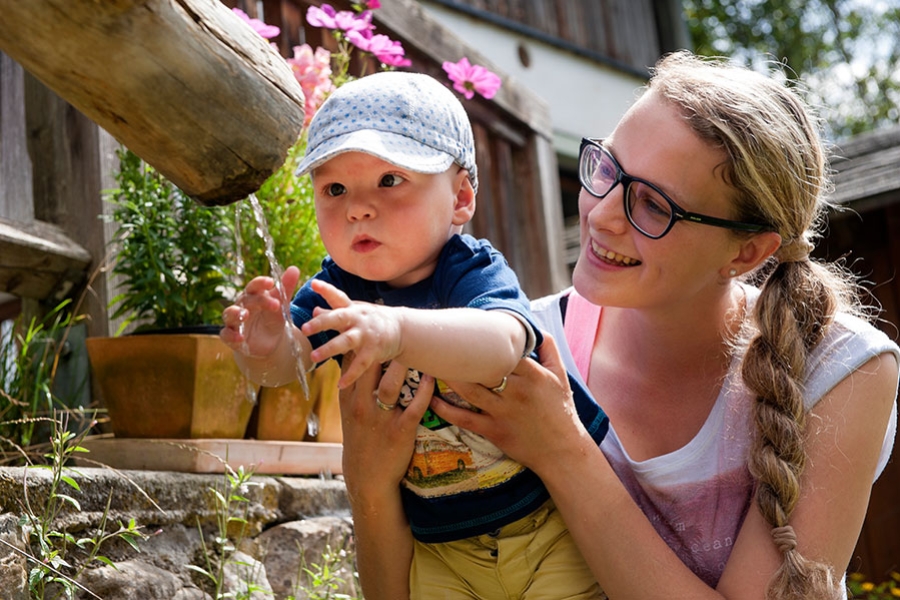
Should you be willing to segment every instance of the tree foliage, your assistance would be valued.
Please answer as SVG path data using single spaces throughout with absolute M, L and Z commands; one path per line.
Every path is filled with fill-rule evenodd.
M 840 138 L 885 126 L 895 125 L 900 117 L 900 2 L 896 0 L 683 0 L 687 24 L 697 53 L 705 55 L 728 56 L 762 69 L 776 63 L 789 81 L 802 80 L 810 101 L 817 105 L 833 137 Z

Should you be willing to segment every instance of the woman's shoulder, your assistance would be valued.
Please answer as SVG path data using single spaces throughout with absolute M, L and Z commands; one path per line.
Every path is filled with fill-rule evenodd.
M 893 354 L 900 364 L 900 347 L 884 332 L 868 321 L 855 315 L 845 312 L 838 312 L 826 329 L 822 339 L 813 350 L 807 362 L 806 387 L 807 408 L 815 404 L 818 400 L 852 372 L 876 356 L 887 353 Z M 747 285 L 748 299 L 752 305 L 760 294 L 758 289 Z
M 569 287 L 558 292 L 532 300 L 531 305 L 532 309 L 535 313 L 540 312 L 545 313 L 543 312 L 560 313 L 560 303 L 561 299 L 567 297 L 573 288 Z
M 815 385 L 816 378 L 833 379 L 836 373 L 839 380 L 874 357 L 889 352 L 900 362 L 900 348 L 887 334 L 865 319 L 840 311 L 827 328 L 824 337 L 811 354 L 809 364 L 809 384 Z

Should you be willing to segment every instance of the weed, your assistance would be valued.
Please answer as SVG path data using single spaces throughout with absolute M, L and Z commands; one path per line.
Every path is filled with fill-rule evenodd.
M 67 506 L 81 512 L 81 506 L 68 489 L 80 492 L 81 488 L 73 476 L 79 474 L 66 465 L 75 454 L 89 452 L 80 445 L 87 432 L 77 434 L 67 429 L 67 414 L 53 415 L 52 424 L 51 449 L 44 456 L 48 463 L 26 467 L 23 485 L 25 492 L 19 524 L 22 529 L 26 552 L 9 545 L 16 551 L 22 553 L 32 566 L 28 574 L 29 589 L 32 599 L 43 600 L 48 597 L 73 599 L 78 589 L 96 598 L 96 596 L 76 581 L 84 570 L 96 562 L 112 566 L 112 562 L 100 552 L 103 545 L 114 539 L 121 539 L 139 552 L 138 541 L 147 537 L 132 518 L 127 524 L 118 523 L 118 529 L 107 531 L 111 495 L 108 499 L 98 527 L 88 536 L 77 538 L 69 532 L 57 530 L 55 526 L 63 509 Z M 36 511 L 28 494 L 28 473 L 37 469 L 50 471 L 50 488 L 42 509 Z
M 224 598 L 247 598 L 254 591 L 260 591 L 258 586 L 254 583 L 255 577 L 242 578 L 237 590 L 228 590 L 225 575 L 228 564 L 249 569 L 253 566 L 235 560 L 234 555 L 244 538 L 248 523 L 246 516 L 250 500 L 245 495 L 250 487 L 260 485 L 252 480 L 253 471 L 245 471 L 242 465 L 236 471 L 228 465 L 226 456 L 224 486 L 222 490 L 215 488 L 210 488 L 215 503 L 216 525 L 216 534 L 211 548 L 207 543 L 198 519 L 198 529 L 200 533 L 204 562 L 204 566 L 187 565 L 188 569 L 195 571 L 205 577 L 214 590 L 213 599 L 218 600 Z

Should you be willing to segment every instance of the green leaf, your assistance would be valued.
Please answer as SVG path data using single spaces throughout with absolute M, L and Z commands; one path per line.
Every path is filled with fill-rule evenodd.
M 80 491 L 80 488 L 76 480 L 70 476 L 66 475 L 60 475 L 60 479 L 66 483 L 77 491 Z
M 67 495 L 63 494 L 57 494 L 56 497 L 61 500 L 70 504 L 78 511 L 82 511 L 80 505 L 77 500 Z
M 107 565 L 113 568 L 117 571 L 119 570 L 117 566 L 108 558 L 104 556 L 99 556 L 99 555 L 94 557 L 94 559 Z

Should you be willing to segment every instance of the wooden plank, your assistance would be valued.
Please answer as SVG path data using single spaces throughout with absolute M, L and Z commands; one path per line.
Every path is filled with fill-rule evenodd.
M 254 191 L 280 164 L 299 135 L 303 119 L 303 93 L 283 58 L 218 0 L 121 0 L 98 2 L 72 2 L 68 0 L 0 0 L 0 48 L 60 95 L 134 151 L 190 195 L 205 204 L 223 204 L 240 199 Z
M 832 163 L 836 172 L 834 176 L 835 189 L 832 199 L 836 203 L 846 204 L 880 194 L 900 190 L 900 141 L 896 146 L 882 149 L 867 153 L 836 160 Z
M 21 66 L 0 51 L 0 217 L 20 221 L 31 221 L 34 217 L 31 176 L 32 169 L 26 143 L 24 73 Z
M 539 284 L 535 281 L 536 289 L 530 291 L 534 298 L 561 290 L 571 284 L 566 258 L 566 246 L 559 174 L 556 154 L 552 142 L 536 135 L 530 151 L 532 157 L 529 162 L 533 172 L 539 174 L 534 193 L 540 201 L 534 226 L 542 228 L 541 237 L 546 240 L 543 246 L 532 245 L 533 251 L 540 256 L 544 266 L 544 275 Z
M 337 443 L 269 441 L 234 439 L 184 439 L 90 438 L 80 444 L 91 452 L 77 458 L 76 463 L 87 466 L 105 465 L 116 469 L 133 470 L 171 471 L 197 473 L 224 473 L 226 463 L 235 470 L 242 466 L 247 470 L 251 469 L 257 474 L 313 475 L 326 474 L 334 475 L 342 473 L 342 445 Z
M 92 263 L 89 252 L 67 237 L 59 227 L 39 221 L 19 223 L 0 218 L 0 291 L 28 298 L 61 300 L 84 279 L 84 270 Z

